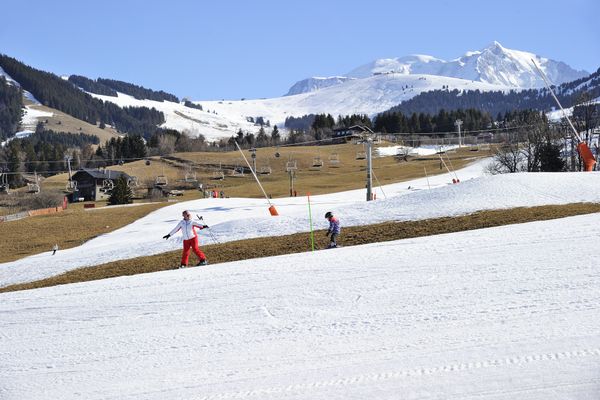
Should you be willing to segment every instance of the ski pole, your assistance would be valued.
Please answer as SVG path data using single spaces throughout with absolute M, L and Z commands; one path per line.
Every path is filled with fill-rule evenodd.
M 220 244 L 220 243 L 216 238 L 215 236 L 210 229 L 210 226 L 208 232 L 212 239 L 215 243 L 216 244 Z M 196 215 L 198 219 L 204 223 L 206 226 L 205 220 L 204 222 L 203 216 Z

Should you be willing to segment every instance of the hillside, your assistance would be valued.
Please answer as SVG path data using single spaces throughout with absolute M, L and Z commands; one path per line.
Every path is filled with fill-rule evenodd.
M 435 90 L 421 93 L 386 111 L 389 112 L 400 112 L 406 115 L 414 113 L 424 113 L 435 114 L 442 110 L 451 110 L 475 108 L 496 115 L 500 113 L 517 110 L 536 109 L 548 112 L 557 107 L 555 100 L 546 88 L 515 91 L 489 91 L 469 90 L 465 91 L 455 90 Z M 554 88 L 556 96 L 564 107 L 569 108 L 578 104 L 584 97 L 588 99 L 600 99 L 600 69 L 590 75 L 571 82 L 564 83 Z
M 91 124 L 85 121 L 75 118 L 70 115 L 58 110 L 28 101 L 24 101 L 28 111 L 33 110 L 33 118 L 27 120 L 22 124 L 23 129 L 35 130 L 35 124 L 43 121 L 45 129 L 53 130 L 57 132 L 76 133 L 74 134 L 83 133 L 98 136 L 100 143 L 104 143 L 112 138 L 116 138 L 122 136 L 113 128 L 107 125 L 104 130 L 95 125 Z

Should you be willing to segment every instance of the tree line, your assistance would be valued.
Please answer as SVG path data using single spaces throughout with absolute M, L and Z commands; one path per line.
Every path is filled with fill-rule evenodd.
M 21 88 L 15 85 L 8 83 L 4 76 L 0 76 L 0 141 L 8 138 L 12 136 L 17 132 L 23 112 L 23 107 L 22 92 Z
M 32 68 L 8 56 L 0 55 L 0 65 L 10 76 L 21 84 L 22 88 L 30 92 L 44 105 L 64 112 L 74 117 L 92 124 L 98 123 L 102 126 L 109 124 L 115 127 L 118 131 L 150 137 L 157 129 L 156 125 L 163 123 L 165 118 L 163 113 L 153 108 L 141 107 L 128 107 L 122 108 L 113 103 L 101 101 L 84 92 L 76 87 L 70 82 L 50 73 Z
M 463 91 L 443 89 L 424 92 L 386 111 L 387 112 L 400 112 L 406 115 L 417 113 L 437 114 L 440 110 L 477 109 L 495 115 L 515 110 L 536 109 L 542 111 L 549 111 L 557 106 L 555 101 L 546 87 L 541 89 L 513 90 L 506 92 L 499 91 L 487 92 L 476 90 Z M 592 98 L 600 98 L 600 69 L 587 77 L 562 84 L 554 88 L 557 98 L 565 108 L 571 107 L 581 102 L 582 96 L 588 96 Z

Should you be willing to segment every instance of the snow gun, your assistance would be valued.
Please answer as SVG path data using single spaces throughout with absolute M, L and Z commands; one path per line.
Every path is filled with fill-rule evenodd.
M 552 89 L 548 80 L 544 72 L 541 70 L 533 59 L 531 59 L 536 69 L 542 78 L 545 84 L 549 91 L 561 110 L 565 119 L 569 122 L 568 123 L 573 131 L 574 135 L 578 142 L 577 150 L 580 156 L 583 160 L 584 166 L 584 171 L 593 171 L 594 165 L 596 164 L 596 160 L 594 157 L 592 152 L 587 144 L 578 133 Z

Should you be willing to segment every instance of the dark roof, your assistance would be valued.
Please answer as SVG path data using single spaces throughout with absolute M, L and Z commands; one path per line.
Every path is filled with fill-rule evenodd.
M 352 125 L 354 126 L 333 129 L 337 132 L 340 131 L 352 131 L 357 132 L 374 133 L 369 127 L 360 125 Z
M 72 178 L 75 178 L 79 174 L 87 174 L 91 176 L 95 179 L 117 179 L 121 176 L 123 176 L 127 179 L 131 177 L 129 175 L 121 171 L 106 170 L 92 169 L 83 169 L 76 171 Z

